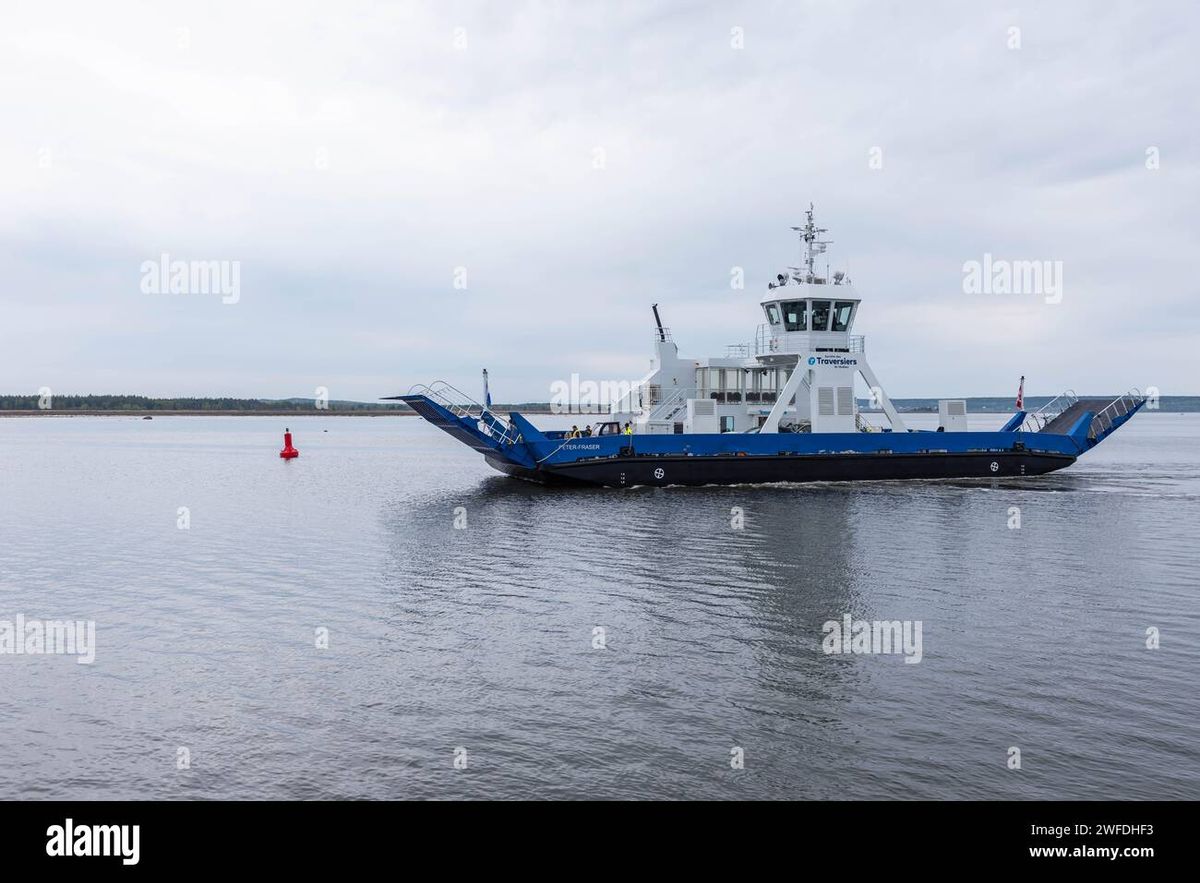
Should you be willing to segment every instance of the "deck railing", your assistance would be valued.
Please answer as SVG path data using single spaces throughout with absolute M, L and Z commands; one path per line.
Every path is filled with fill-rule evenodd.
M 686 411 L 688 399 L 698 397 L 699 391 L 694 388 L 680 388 L 670 392 L 666 397 L 654 405 L 648 419 L 653 422 L 664 422 L 671 421 L 682 412 Z
M 1116 399 L 1094 416 L 1089 431 L 1089 438 L 1093 439 L 1108 433 L 1116 419 L 1129 413 L 1146 400 L 1140 389 L 1134 388 Z
M 688 399 L 711 399 L 718 404 L 773 405 L 778 398 L 778 390 L 746 390 L 738 389 L 716 390 L 705 388 L 681 388 L 666 391 L 666 397 L 647 402 L 649 395 L 642 398 L 643 407 L 649 407 L 650 411 L 648 419 L 652 422 L 667 422 L 675 420 L 686 411 Z
M 812 349 L 835 351 L 846 351 L 853 354 L 865 354 L 865 335 L 846 335 L 842 332 L 812 332 L 804 343 L 789 338 L 775 326 L 764 323 L 758 326 L 754 341 L 745 343 L 727 345 L 725 358 L 749 358 L 754 356 L 808 352 Z
M 1018 431 L 1025 432 L 1038 432 L 1079 400 L 1074 390 L 1067 390 L 1044 405 L 1036 411 L 1027 414 Z
M 478 423 L 480 431 L 503 444 L 511 445 L 516 442 L 517 434 L 513 426 L 507 421 L 499 417 L 487 407 L 481 404 L 446 381 L 436 381 L 428 385 L 419 384 L 408 391 L 413 395 L 424 395 L 459 418 L 473 419 Z

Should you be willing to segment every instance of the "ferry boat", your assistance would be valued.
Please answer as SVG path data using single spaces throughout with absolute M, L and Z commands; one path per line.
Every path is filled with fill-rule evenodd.
M 821 275 L 815 262 L 831 242 L 820 238 L 829 231 L 815 225 L 811 203 L 803 226 L 791 228 L 801 237 L 802 264 L 777 275 L 759 301 L 764 320 L 751 342 L 731 346 L 725 356 L 701 359 L 683 357 L 654 304 L 654 351 L 650 371 L 585 432 L 539 430 L 521 413 L 496 414 L 486 393 L 481 404 L 444 381 L 416 386 L 408 394 L 388 398 L 405 402 L 425 419 L 483 455 L 488 464 L 507 475 L 548 484 L 618 487 L 869 480 L 990 478 L 1039 475 L 1067 467 L 1130 419 L 1147 401 L 1136 388 L 1118 397 L 1081 398 L 1068 390 L 1035 412 L 1024 409 L 1022 382 L 1013 416 L 997 431 L 969 431 L 965 399 L 939 401 L 937 430 L 910 430 L 867 361 L 865 337 L 853 333 L 862 301 L 845 272 Z M 865 382 L 873 409 L 864 413 L 854 392 L 858 376 Z

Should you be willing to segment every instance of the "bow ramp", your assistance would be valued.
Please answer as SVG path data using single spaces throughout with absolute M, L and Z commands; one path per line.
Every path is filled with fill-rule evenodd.
M 419 415 L 466 445 L 490 458 L 500 459 L 514 465 L 530 468 L 535 464 L 514 424 L 498 416 L 487 407 L 473 400 L 446 382 L 439 381 L 432 384 L 415 386 L 405 395 L 386 398 L 405 402 Z
M 1105 398 L 1080 398 L 1072 391 L 1065 392 L 1037 411 L 1028 414 L 1022 427 L 1022 431 L 1069 436 L 1083 452 L 1097 445 L 1131 418 L 1146 402 L 1146 396 L 1136 389 L 1132 390 L 1112 400 Z

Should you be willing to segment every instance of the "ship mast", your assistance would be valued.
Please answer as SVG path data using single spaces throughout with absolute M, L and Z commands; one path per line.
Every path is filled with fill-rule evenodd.
M 806 224 L 802 227 L 793 226 L 791 229 L 801 234 L 802 248 L 802 263 L 806 270 L 805 282 L 812 282 L 815 277 L 814 269 L 816 257 L 826 251 L 827 247 L 833 241 L 820 239 L 820 235 L 828 232 L 827 228 L 816 227 L 814 220 L 814 207 L 812 202 L 806 213 Z

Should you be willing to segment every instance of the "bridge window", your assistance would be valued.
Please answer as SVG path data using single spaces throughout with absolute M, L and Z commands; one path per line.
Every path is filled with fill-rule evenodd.
M 848 330 L 850 319 L 854 304 L 851 302 L 836 302 L 834 307 L 833 322 L 831 330 L 837 332 L 844 332 Z
M 780 319 L 778 305 L 774 303 L 766 305 L 765 309 L 768 320 L 771 325 L 776 325 L 780 324 Z
M 807 329 L 806 301 L 795 301 L 793 302 L 784 302 L 782 306 L 785 331 L 803 331 Z
M 814 301 L 812 303 L 812 314 L 811 331 L 824 331 L 828 330 L 831 301 Z

